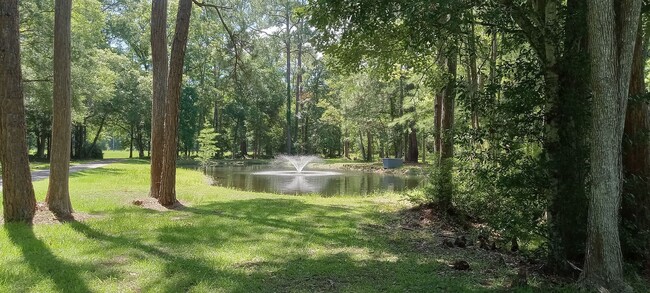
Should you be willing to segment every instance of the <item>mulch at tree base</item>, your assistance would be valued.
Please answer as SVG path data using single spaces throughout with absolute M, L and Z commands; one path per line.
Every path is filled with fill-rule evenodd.
M 72 213 L 72 218 L 62 218 L 58 217 L 48 209 L 47 204 L 43 202 L 37 202 L 36 207 L 35 214 L 32 223 L 34 225 L 44 225 L 59 224 L 72 221 L 77 221 L 81 222 L 90 219 L 101 218 L 101 215 L 94 215 L 86 213 L 76 212 Z M 0 224 L 4 224 L 4 219 L 0 219 Z
M 171 206 L 162 206 L 158 201 L 156 198 L 148 197 L 147 198 L 135 200 L 130 203 L 133 205 L 138 206 L 147 209 L 158 211 L 159 211 L 181 210 L 185 209 L 185 206 L 181 203 L 177 201 L 176 203 Z

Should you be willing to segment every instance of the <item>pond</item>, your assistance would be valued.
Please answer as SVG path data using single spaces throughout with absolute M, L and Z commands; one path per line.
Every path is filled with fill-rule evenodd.
M 419 187 L 423 178 L 416 176 L 401 176 L 354 171 L 326 170 L 316 170 L 310 169 L 300 173 L 290 170 L 282 170 L 270 165 L 255 165 L 251 166 L 229 166 L 209 167 L 204 172 L 213 179 L 212 185 L 248 191 L 298 195 L 299 194 L 316 194 L 324 196 L 351 195 L 365 195 L 389 191 L 400 192 L 413 189 Z

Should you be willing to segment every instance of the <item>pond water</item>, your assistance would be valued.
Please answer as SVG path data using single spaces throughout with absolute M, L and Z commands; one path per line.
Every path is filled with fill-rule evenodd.
M 212 185 L 248 191 L 263 192 L 283 194 L 318 194 L 324 196 L 349 195 L 364 195 L 389 191 L 401 192 L 419 187 L 422 181 L 422 177 L 412 176 L 401 176 L 363 172 L 351 171 L 316 170 L 310 169 L 298 174 L 291 170 L 281 170 L 270 166 L 257 165 L 253 166 L 229 166 L 209 167 L 204 172 L 213 179 Z

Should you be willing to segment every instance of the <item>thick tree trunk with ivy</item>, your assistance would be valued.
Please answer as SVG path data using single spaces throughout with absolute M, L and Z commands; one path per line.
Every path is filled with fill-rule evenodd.
M 162 179 L 163 150 L 164 138 L 165 96 L 167 93 L 167 84 L 169 71 L 168 67 L 167 34 L 166 30 L 167 22 L 167 0 L 152 0 L 152 6 L 151 29 L 151 40 L 153 72 L 152 120 L 151 123 L 151 176 L 150 197 L 159 198 Z
M 581 277 L 582 284 L 591 289 L 600 291 L 604 289 L 613 292 L 631 292 L 623 277 L 623 265 L 618 223 L 622 186 L 622 143 L 634 50 L 641 5 L 641 0 L 591 0 L 588 7 L 588 30 L 591 67 L 591 79 L 593 96 L 590 150 L 590 169 L 592 178 L 591 195 L 589 199 L 588 222 L 588 236 L 584 270 Z
M 72 0 L 55 0 L 55 7 L 54 65 L 54 84 L 52 138 L 52 149 L 50 169 L 50 178 L 46 200 L 49 210 L 59 217 L 64 218 L 72 218 L 72 207 L 69 192 L 69 173 L 71 129 L 71 47 L 71 18 Z
M 650 141 L 648 135 L 650 128 L 650 108 L 647 101 L 641 98 L 646 94 L 646 87 L 644 78 L 645 66 L 645 56 L 648 34 L 644 38 L 643 27 L 640 23 L 637 35 L 630 85 L 630 99 L 627 109 L 623 143 L 623 161 L 624 179 L 622 209 L 622 218 L 624 230 L 622 244 L 624 255 L 630 262 L 642 263 L 646 269 L 650 269 L 650 209 Z
M 454 127 L 456 87 L 458 48 L 450 48 L 447 60 L 448 80 L 442 104 L 441 125 L 441 146 L 438 164 L 439 172 L 437 185 L 438 185 L 436 197 L 439 208 L 443 210 L 448 210 L 452 208 L 453 190 L 453 178 L 452 178 L 454 154 Z
M 545 146 L 549 159 L 552 181 L 555 182 L 554 188 L 550 190 L 549 205 L 550 248 L 549 265 L 554 272 L 571 273 L 577 272 L 569 266 L 567 260 L 577 264 L 584 260 L 587 218 L 587 204 L 586 185 L 588 153 L 589 103 L 590 87 L 586 76 L 589 76 L 589 64 L 587 48 L 587 4 L 585 0 L 568 0 L 567 5 L 568 13 L 565 24 L 564 49 L 558 63 L 546 65 L 549 71 L 558 68 L 557 76 L 553 73 L 547 73 L 546 77 L 557 78 L 557 82 L 547 79 L 549 98 L 549 110 L 546 114 L 548 131 Z
M 550 270 L 560 273 L 568 273 L 575 272 L 566 261 L 579 263 L 583 260 L 587 218 L 586 176 L 588 147 L 586 142 L 589 117 L 588 102 L 590 91 L 586 77 L 589 73 L 586 33 L 587 29 L 586 13 L 587 7 L 587 0 L 568 0 L 566 9 L 567 13 L 564 28 L 559 26 L 560 7 L 558 2 L 554 1 L 539 2 L 539 5 L 526 9 L 509 4 L 513 18 L 529 41 L 543 66 L 544 74 L 546 102 L 544 117 L 545 130 L 543 143 L 545 167 L 548 171 L 548 181 L 544 191 L 548 201 L 548 215 L 550 246 L 548 263 Z M 564 40 L 551 33 L 564 30 Z M 539 15 L 543 15 L 542 22 L 536 21 Z M 497 39 L 493 37 L 493 48 Z M 491 78 L 497 78 L 492 71 Z
M 20 52 L 19 19 L 18 0 L 2 0 L 0 4 L 0 148 L 0 161 L 2 165 L 3 191 L 3 209 L 5 222 L 22 222 L 31 223 L 35 212 L 36 202 L 30 174 L 26 136 L 25 106 L 24 106 Z
M 165 140 L 163 150 L 162 179 L 160 189 L 159 203 L 164 206 L 171 206 L 177 203 L 175 188 L 176 178 L 176 167 L 178 136 L 178 121 L 180 98 L 183 73 L 183 65 L 186 49 L 192 5 L 192 0 L 180 0 L 178 10 L 176 21 L 176 25 L 171 55 L 170 66 L 165 107 L 165 121 L 164 128 Z

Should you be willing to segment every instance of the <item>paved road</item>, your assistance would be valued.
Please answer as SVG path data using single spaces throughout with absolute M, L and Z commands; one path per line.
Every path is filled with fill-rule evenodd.
M 120 161 L 116 159 L 108 159 L 106 160 L 78 164 L 76 165 L 70 166 L 69 170 L 70 174 L 86 170 L 104 167 L 111 164 Z M 43 180 L 48 178 L 50 174 L 50 169 L 40 170 L 32 171 L 31 176 L 32 174 L 32 181 L 36 181 Z M 2 178 L 0 178 L 0 188 L 2 188 Z

